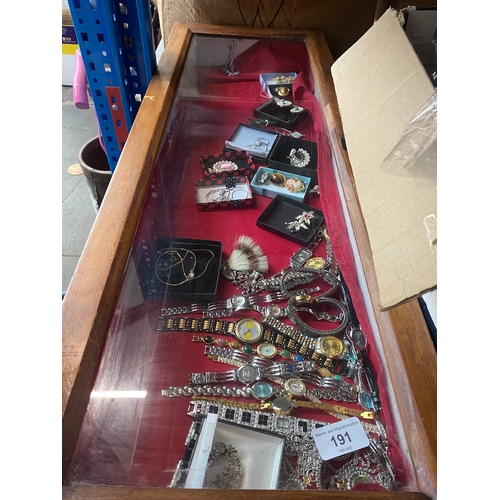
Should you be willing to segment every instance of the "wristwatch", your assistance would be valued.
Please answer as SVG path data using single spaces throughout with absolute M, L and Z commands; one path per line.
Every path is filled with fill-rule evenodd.
M 261 323 L 255 319 L 250 317 L 243 318 L 237 321 L 225 321 L 213 318 L 205 318 L 201 319 L 197 318 L 181 317 L 166 317 L 160 316 L 157 320 L 156 331 L 168 331 L 199 332 L 233 336 L 242 343 L 251 344 L 259 342 L 263 336 L 264 330 Z
M 272 385 L 264 381 L 259 381 L 252 385 L 247 385 L 243 387 L 230 387 L 222 385 L 207 385 L 209 384 L 178 387 L 174 386 L 161 390 L 162 396 L 171 398 L 185 396 L 201 395 L 206 396 L 214 396 L 254 398 L 260 401 L 269 399 L 274 393 Z
M 306 362 L 291 363 L 285 362 L 280 363 L 274 363 L 270 366 L 264 367 L 248 365 L 243 365 L 235 369 L 223 372 L 216 372 L 194 373 L 190 374 L 189 379 L 191 384 L 207 384 L 217 382 L 226 382 L 233 381 L 240 382 L 247 385 L 263 378 L 288 376 L 297 373 L 314 370 L 314 364 Z
M 337 335 L 343 332 L 348 322 L 348 310 L 340 301 L 330 297 L 320 297 L 316 298 L 309 295 L 300 295 L 291 298 L 288 302 L 286 308 L 286 313 L 291 322 L 295 324 L 301 332 L 314 337 L 330 335 Z M 310 313 L 320 320 L 326 320 L 338 324 L 334 328 L 327 330 L 322 330 L 309 326 L 296 314 L 301 311 Z M 326 304 L 335 310 L 336 314 L 331 314 L 316 308 L 322 304 Z
M 255 356 L 251 353 L 247 353 L 243 351 L 221 346 L 213 345 L 206 345 L 204 353 L 212 360 L 223 362 L 237 366 L 249 365 L 257 367 L 269 367 L 277 363 L 268 358 L 263 358 L 259 356 Z M 259 344 L 262 345 L 270 345 L 268 344 Z
M 274 343 L 271 339 L 273 331 L 281 334 L 295 341 L 292 346 L 285 346 L 278 344 L 278 346 L 293 349 L 301 355 L 306 356 L 310 359 L 316 360 L 317 356 L 310 358 L 315 353 L 329 358 L 338 359 L 342 359 L 345 349 L 344 342 L 333 335 L 327 335 L 316 338 L 306 335 L 292 326 L 288 325 L 273 317 L 269 316 L 265 316 L 262 320 L 262 324 L 270 328 L 271 333 L 263 336 L 264 340 Z M 279 339 L 275 335 L 275 340 Z
M 319 409 L 329 412 L 336 412 L 345 415 L 353 416 L 364 419 L 372 420 L 376 417 L 372 411 L 362 411 L 330 403 L 317 402 L 298 400 L 285 396 L 280 396 L 271 401 L 256 403 L 252 403 L 241 401 L 228 400 L 221 398 L 206 396 L 198 396 L 194 395 L 192 400 L 203 400 L 235 407 L 253 410 L 264 410 L 269 409 L 278 414 L 288 415 L 292 409 L 300 407 Z

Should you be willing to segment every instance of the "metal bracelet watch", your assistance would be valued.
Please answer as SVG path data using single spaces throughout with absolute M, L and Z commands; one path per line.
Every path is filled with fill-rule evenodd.
M 276 330 L 270 329 L 265 329 L 263 338 L 264 342 L 270 343 L 276 346 L 301 355 L 304 359 L 312 361 L 316 364 L 318 370 L 326 369 L 329 373 L 343 368 L 345 361 L 336 359 L 324 353 L 334 353 L 338 345 L 339 340 L 335 337 L 324 337 L 317 339 L 317 345 L 313 347 L 308 347 L 299 341 L 291 337 Z
M 236 294 L 226 300 L 218 301 L 207 304 L 202 311 L 204 317 L 224 317 L 231 316 L 234 312 L 244 310 L 255 310 L 262 314 L 266 313 L 277 317 L 281 317 L 285 315 L 285 310 L 274 304 L 274 302 L 285 299 L 280 292 L 273 292 L 265 294 L 256 294 L 250 295 Z M 192 308 L 197 304 L 189 306 Z M 271 304 L 267 306 L 261 304 Z
M 241 319 L 237 321 L 223 321 L 219 319 L 206 318 L 172 317 L 164 317 L 162 316 L 157 319 L 156 331 L 177 331 L 202 333 L 211 333 L 223 335 L 231 335 L 243 343 L 252 344 L 260 341 L 264 331 L 262 325 L 258 320 L 249 317 Z
M 269 316 L 265 316 L 262 320 L 262 324 L 292 339 L 301 346 L 300 350 L 296 351 L 300 354 L 305 355 L 309 350 L 335 359 L 339 359 L 343 358 L 345 350 L 344 342 L 333 335 L 324 335 L 317 338 L 311 337 L 291 326 L 285 324 L 279 320 Z M 269 341 L 265 335 L 263 339 Z
M 175 397 L 200 395 L 207 396 L 226 396 L 224 397 L 249 398 L 253 397 L 260 401 L 268 399 L 274 394 L 273 386 L 267 382 L 263 381 L 259 381 L 254 384 L 241 387 L 232 387 L 216 385 L 199 385 L 179 387 L 173 386 L 161 391 L 162 396 L 171 398 Z
M 293 297 L 289 300 L 286 307 L 286 313 L 291 322 L 295 324 L 301 333 L 305 333 L 314 337 L 330 335 L 337 335 L 343 332 L 348 322 L 348 310 L 341 302 L 331 297 L 319 297 L 317 298 L 307 295 Z M 306 324 L 297 314 L 300 311 L 312 313 L 318 319 L 338 323 L 335 328 L 327 330 L 321 330 Z M 330 314 L 315 308 L 319 304 L 327 304 L 337 310 L 338 314 Z
M 358 402 L 356 387 L 346 383 L 340 380 L 341 384 L 334 388 L 317 388 L 309 389 L 304 382 L 304 380 L 309 381 L 307 377 L 308 373 L 301 373 L 296 376 L 286 379 L 272 378 L 271 380 L 280 386 L 285 393 L 290 397 L 303 397 L 311 401 L 317 402 L 321 402 L 322 399 L 340 401 L 352 403 Z M 373 410 L 373 406 L 368 407 L 362 406 L 366 410 Z M 345 385 L 352 390 L 348 391 L 343 390 Z M 317 374 L 310 373 L 314 378 Z
M 269 367 L 276 363 L 268 358 L 263 358 L 259 356 L 254 356 L 253 354 L 244 352 L 243 351 L 216 345 L 207 345 L 205 348 L 205 354 L 209 357 L 216 357 L 224 362 L 237 366 L 248 365 L 259 367 Z
M 302 380 L 314 385 L 319 389 L 312 389 L 311 392 L 313 395 L 322 399 L 331 399 L 340 400 L 348 402 L 357 402 L 366 409 L 373 409 L 373 405 L 366 406 L 359 401 L 359 393 L 358 389 L 355 385 L 348 383 L 339 375 L 335 375 L 331 377 L 322 377 L 316 373 L 302 373 L 297 376 Z
M 291 298 L 299 294 L 296 290 L 292 290 L 299 285 L 303 285 L 311 283 L 320 278 L 328 284 L 330 288 L 317 296 L 317 298 L 331 295 L 339 286 L 340 282 L 335 273 L 327 269 L 316 269 L 309 267 L 294 267 L 282 273 L 280 281 L 280 290 L 283 295 L 289 298 Z
M 257 367 L 249 365 L 243 365 L 235 369 L 223 372 L 216 372 L 194 373 L 190 374 L 189 378 L 190 384 L 207 384 L 217 382 L 223 382 L 236 381 L 247 385 L 263 378 L 286 376 L 314 369 L 314 365 L 299 362 L 294 364 L 288 363 L 273 363 L 273 365 L 268 367 Z

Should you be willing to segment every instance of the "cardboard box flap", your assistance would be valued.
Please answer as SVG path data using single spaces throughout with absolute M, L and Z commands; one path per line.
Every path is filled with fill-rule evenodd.
M 430 149 L 434 154 L 425 154 L 411 160 L 394 154 L 406 133 L 408 125 L 419 111 L 435 95 L 435 90 L 399 22 L 396 10 L 389 9 L 362 38 L 339 58 L 331 68 L 349 155 L 359 200 L 369 236 L 380 294 L 380 308 L 386 309 L 413 298 L 437 286 L 437 169 L 435 159 L 436 141 L 431 141 Z M 385 161 L 388 156 L 393 161 Z

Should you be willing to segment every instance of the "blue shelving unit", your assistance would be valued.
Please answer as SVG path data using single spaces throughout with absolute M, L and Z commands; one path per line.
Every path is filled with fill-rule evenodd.
M 152 23 L 152 7 L 149 0 L 67 0 L 71 14 L 86 73 L 89 88 L 93 100 L 105 150 L 111 171 L 115 170 L 119 157 L 156 66 L 154 29 Z

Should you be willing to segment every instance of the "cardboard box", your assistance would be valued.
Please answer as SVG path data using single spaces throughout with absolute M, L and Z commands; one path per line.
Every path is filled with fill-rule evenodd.
M 73 84 L 75 68 L 76 64 L 75 53 L 78 48 L 78 44 L 75 31 L 73 25 L 62 25 L 62 86 L 72 86 Z
M 347 147 L 359 201 L 369 237 L 380 294 L 380 308 L 387 309 L 419 296 L 437 286 L 437 164 L 431 150 L 436 147 L 436 143 L 430 144 L 430 154 L 410 158 L 404 155 L 386 162 L 387 156 L 398 157 L 394 152 L 407 132 L 409 123 L 424 105 L 434 97 L 435 90 L 398 20 L 397 12 L 390 8 L 358 42 L 333 64 L 332 71 Z
M 165 41 L 175 22 L 191 23 L 190 22 L 253 27 L 316 29 L 324 33 L 334 60 L 357 41 L 373 24 L 377 10 L 378 0 L 337 0 L 333 1 L 317 0 L 260 0 L 256 1 L 226 0 L 157 0 L 161 30 Z M 222 54 L 222 65 L 227 61 L 227 54 Z

